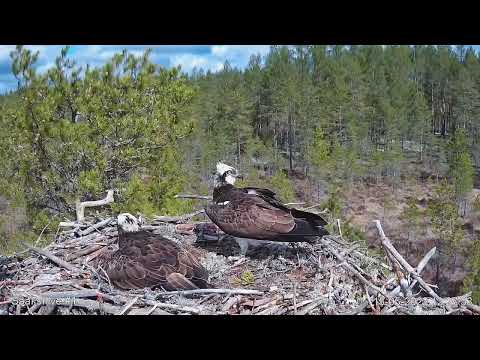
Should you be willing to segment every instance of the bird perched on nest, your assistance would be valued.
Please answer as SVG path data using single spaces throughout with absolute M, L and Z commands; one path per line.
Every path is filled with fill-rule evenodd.
M 212 287 L 208 282 L 208 274 L 206 270 L 192 253 L 174 242 L 159 235 L 154 234 L 142 229 L 140 221 L 130 214 L 124 213 L 117 216 L 118 238 L 118 250 L 103 255 L 97 262 L 97 267 L 103 269 L 108 276 L 112 285 L 125 290 L 132 289 L 160 287 L 170 291 L 181 290 L 187 290 Z
M 328 234 L 324 227 L 327 223 L 321 216 L 285 206 L 277 199 L 273 191 L 266 189 L 251 187 L 238 188 L 234 186 L 236 179 L 240 177 L 236 169 L 219 161 L 216 167 L 214 182 L 213 201 L 208 204 L 205 210 L 208 217 L 225 233 L 240 239 L 249 239 L 285 242 L 312 242 L 317 238 Z M 246 252 L 248 247 L 248 241 L 238 241 L 243 256 Z

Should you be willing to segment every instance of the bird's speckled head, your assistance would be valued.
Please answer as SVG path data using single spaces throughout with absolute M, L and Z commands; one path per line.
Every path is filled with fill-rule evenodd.
M 217 187 L 227 184 L 235 185 L 234 184 L 237 178 L 241 178 L 241 176 L 235 168 L 221 162 L 218 162 L 216 166 L 216 171 L 214 181 L 214 186 Z
M 122 231 L 127 232 L 138 232 L 140 229 L 141 223 L 137 218 L 132 215 L 128 213 L 123 213 L 119 215 L 118 214 L 117 221 L 118 226 Z

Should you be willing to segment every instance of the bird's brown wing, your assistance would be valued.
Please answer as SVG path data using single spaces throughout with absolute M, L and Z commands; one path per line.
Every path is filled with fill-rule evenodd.
M 153 239 L 150 234 L 129 234 L 129 238 L 124 245 L 113 255 L 109 261 L 105 261 L 105 270 L 112 283 L 118 287 L 126 289 L 162 286 L 166 283 L 167 276 L 173 272 L 177 271 L 178 265 L 178 249 L 175 244 L 165 239 Z
M 324 226 L 328 224 L 320 215 L 300 210 L 294 208 L 290 208 L 286 206 L 280 201 L 276 198 L 276 194 L 272 191 L 268 189 L 259 188 L 251 187 L 242 188 L 243 191 L 256 196 L 260 197 L 267 202 L 273 206 L 283 210 L 291 213 L 294 218 L 303 219 L 317 226 Z
M 221 205 L 211 204 L 207 209 L 207 214 L 218 227 L 228 234 L 239 237 L 262 239 L 273 239 L 276 235 L 289 233 L 295 226 L 295 221 L 291 214 L 270 204 L 258 196 L 249 194 L 233 200 L 226 205 Z
M 169 290 L 185 289 L 186 283 L 179 280 L 178 276 L 170 277 L 171 274 L 177 273 L 195 284 L 193 288 L 202 287 L 208 287 L 208 273 L 193 254 L 167 239 L 146 233 L 137 233 L 128 235 L 122 248 L 101 263 L 113 285 L 123 289 L 131 289 L 161 286 Z M 176 283 L 182 283 L 179 289 L 174 287 Z

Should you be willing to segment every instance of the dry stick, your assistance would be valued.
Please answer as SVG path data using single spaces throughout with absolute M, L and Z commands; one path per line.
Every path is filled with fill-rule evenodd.
M 173 295 L 177 294 L 182 295 L 207 294 L 213 294 L 211 293 L 220 294 L 226 294 L 231 295 L 235 294 L 244 295 L 263 295 L 263 291 L 244 289 L 213 289 L 198 289 L 192 290 L 176 291 L 164 292 L 157 295 L 156 298 L 166 295 Z
M 375 220 L 376 225 L 379 233 L 381 237 L 382 245 L 388 249 L 393 256 L 400 264 L 406 270 L 415 278 L 425 291 L 441 304 L 445 303 L 444 299 L 442 298 L 433 291 L 417 273 L 413 267 L 403 258 L 393 246 L 390 241 L 386 236 L 382 228 L 381 224 L 379 220 Z
M 189 214 L 178 216 L 157 216 L 152 220 L 157 221 L 170 223 L 176 223 L 186 221 L 192 218 L 193 217 L 201 214 L 205 212 L 204 211 L 203 209 Z
M 38 237 L 35 243 L 35 247 L 37 245 L 41 238 L 43 234 L 46 229 L 50 224 L 53 219 L 53 217 L 44 227 Z
M 434 247 L 425 255 L 419 263 L 416 268 L 416 272 L 420 275 L 423 270 L 431 258 L 432 258 L 436 251 L 436 247 Z M 399 285 L 393 290 L 389 293 L 393 296 L 396 296 L 400 291 L 401 290 L 401 286 Z M 410 292 L 411 291 L 418 281 L 416 280 L 415 279 L 409 287 Z
M 78 202 L 77 201 L 76 206 L 77 222 L 80 222 L 84 220 L 84 212 L 86 207 L 94 207 L 106 205 L 114 202 L 114 195 L 113 197 L 114 191 L 112 190 L 108 190 L 107 195 L 104 199 L 94 201 Z
M 467 309 L 478 314 L 480 314 L 480 306 L 469 303 L 465 305 Z
M 390 263 L 397 277 L 398 282 L 402 292 L 403 292 L 405 298 L 411 296 L 411 291 L 409 291 L 409 286 L 408 282 L 405 278 L 404 274 L 401 270 L 397 261 L 388 250 L 388 249 L 384 247 L 384 250 L 386 254 L 387 258 L 387 259 Z
M 79 225 L 79 224 L 75 222 L 70 222 L 70 221 L 68 222 L 60 222 L 58 226 L 61 227 L 75 227 Z
M 79 298 L 100 297 L 104 298 L 111 301 L 115 303 L 120 303 L 121 301 L 114 296 L 109 295 L 98 291 L 93 289 L 83 289 L 85 290 L 70 291 L 50 292 L 42 293 L 41 296 L 49 298 L 59 299 L 68 298 L 75 298 L 75 299 Z
M 293 202 L 289 203 L 286 203 L 282 205 L 289 206 L 299 205 L 303 205 L 306 203 L 304 202 Z
M 78 307 L 85 308 L 91 311 L 102 311 L 102 312 L 110 314 L 115 315 L 119 312 L 120 307 L 119 306 L 115 306 L 108 304 L 99 302 L 94 300 L 78 299 L 73 299 L 72 302 L 74 307 Z M 70 303 L 69 306 L 71 305 Z
M 149 305 L 155 306 L 155 305 L 159 308 L 161 308 L 179 311 L 195 314 L 197 314 L 196 315 L 200 313 L 200 310 L 198 309 L 186 306 L 182 306 L 174 304 L 164 303 L 154 301 L 145 299 L 142 299 L 142 301 Z
M 306 210 L 314 209 L 313 208 L 321 206 L 323 204 L 318 203 L 320 204 L 316 204 L 305 208 L 300 209 L 303 210 L 305 211 Z M 324 210 L 320 211 L 320 213 L 324 213 L 328 212 L 328 209 L 325 208 Z
M 297 309 L 296 292 L 296 286 L 297 288 L 296 281 L 293 286 L 293 297 L 294 315 L 298 314 L 297 313 Z
M 126 305 L 118 314 L 119 315 L 123 315 L 137 302 L 140 297 L 138 296 L 137 296 Z
M 336 219 L 337 224 L 339 232 L 339 234 L 343 241 L 343 237 L 340 223 L 340 219 Z
M 30 250 L 35 252 L 43 256 L 44 256 L 59 266 L 71 271 L 79 273 L 80 271 L 76 267 L 61 259 L 46 250 L 37 248 L 28 244 L 24 242 L 21 242 L 22 245 Z
M 175 195 L 174 198 L 192 199 L 210 200 L 214 199 L 213 198 L 212 196 L 194 195 L 184 194 L 177 194 L 179 195 Z
M 100 222 L 93 225 L 84 230 L 79 232 L 79 235 L 82 237 L 91 233 L 109 224 L 113 219 L 114 218 L 107 218 L 107 219 L 100 221 Z
M 332 248 L 329 243 L 322 238 L 319 241 L 326 247 L 328 251 L 332 254 L 341 262 L 343 267 L 344 267 L 357 277 L 361 282 L 371 288 L 378 293 L 382 294 L 383 295 L 388 298 L 389 296 L 386 292 L 372 284 L 371 282 L 366 279 L 355 269 L 344 259 L 342 255 L 339 254 L 336 250 Z

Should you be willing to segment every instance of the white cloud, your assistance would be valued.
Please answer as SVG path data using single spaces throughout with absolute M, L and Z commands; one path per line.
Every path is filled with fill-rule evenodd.
M 12 45 L 0 45 L 0 61 L 3 61 L 10 58 L 10 52 L 14 50 L 16 46 Z
M 184 54 L 180 55 L 176 55 L 170 58 L 170 63 L 172 66 L 176 66 L 180 65 L 183 71 L 190 72 L 195 67 L 199 68 L 208 69 L 212 71 L 218 71 L 223 67 L 223 63 L 219 61 L 206 56 L 197 55 L 191 54 Z
M 151 46 L 133 45 L 73 45 L 68 55 L 80 66 L 84 67 L 88 64 L 93 67 L 101 66 L 116 53 L 120 52 L 124 49 L 137 56 L 142 55 L 147 48 L 152 48 L 151 60 L 156 63 L 167 67 L 180 65 L 183 71 L 190 72 L 195 67 L 216 72 L 222 69 L 224 63 L 227 59 L 233 67 L 243 68 L 247 65 L 251 54 L 267 55 L 270 45 L 155 45 Z M 48 70 L 54 63 L 64 45 L 27 45 L 26 47 L 34 52 L 39 51 L 39 56 L 36 70 L 42 73 Z M 4 78 L 0 80 L 0 93 L 4 92 L 6 88 L 11 88 L 15 82 L 10 70 L 10 52 L 16 49 L 14 45 L 0 45 L 0 69 Z
M 268 45 L 214 45 L 211 49 L 212 53 L 214 56 L 230 58 L 228 57 L 250 57 L 250 55 L 260 53 L 261 55 L 265 55 L 268 53 L 270 46 Z

